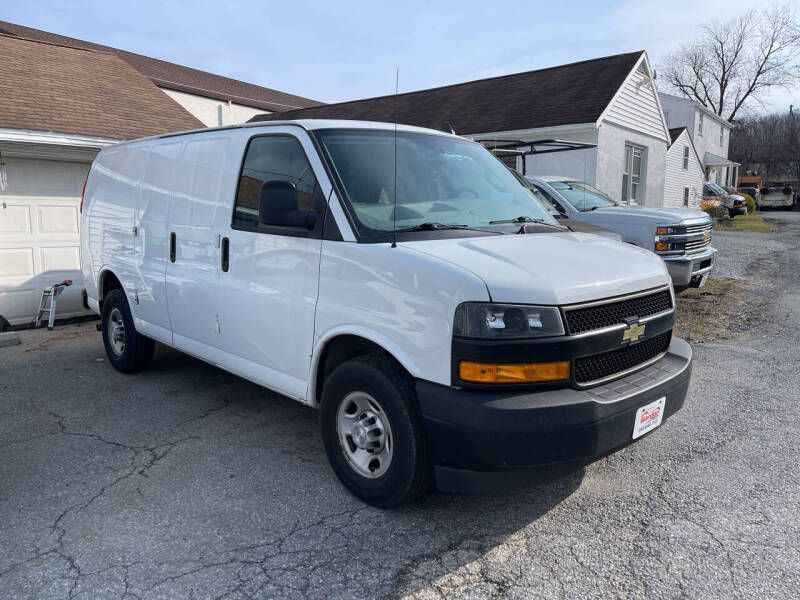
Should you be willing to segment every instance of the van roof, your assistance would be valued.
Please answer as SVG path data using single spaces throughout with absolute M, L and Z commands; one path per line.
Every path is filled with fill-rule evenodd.
M 300 127 L 308 131 L 327 129 L 361 129 L 394 131 L 396 126 L 397 131 L 426 133 L 454 137 L 459 137 L 443 131 L 407 125 L 381 122 L 350 120 L 318 119 L 296 119 L 294 120 L 280 120 L 246 123 L 227 126 L 189 130 L 163 134 L 141 139 L 159 139 L 185 135 L 235 129 L 266 129 L 279 126 L 291 125 Z

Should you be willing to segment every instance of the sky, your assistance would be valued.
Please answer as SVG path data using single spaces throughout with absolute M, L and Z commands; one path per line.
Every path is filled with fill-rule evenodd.
M 217 0 L 213 1 L 70 1 L 4 0 L 0 6 L 0 19 L 147 55 L 325 102 L 334 102 L 393 93 L 398 67 L 400 92 L 409 91 L 568 63 L 591 58 L 645 49 L 657 71 L 660 60 L 669 52 L 698 35 L 700 25 L 707 20 L 764 8 L 768 3 L 749 0 L 667 0 L 575 1 L 443 2 L 412 0 L 381 2 L 339 0 L 334 2 Z M 766 98 L 766 109 L 787 111 L 789 103 L 800 104 L 800 89 L 775 91 Z

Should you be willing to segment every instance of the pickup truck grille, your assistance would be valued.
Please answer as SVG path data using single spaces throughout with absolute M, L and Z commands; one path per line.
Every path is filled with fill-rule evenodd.
M 621 300 L 570 309 L 566 307 L 564 311 L 569 334 L 576 334 L 626 323 L 628 319 L 635 318 L 639 319 L 667 311 L 673 308 L 672 297 L 669 289 L 664 289 L 653 293 Z
M 611 377 L 632 369 L 654 359 L 667 351 L 671 340 L 672 331 L 667 331 L 654 337 L 635 344 L 600 354 L 576 359 L 574 368 L 575 380 L 578 384 L 584 385 Z
M 697 239 L 687 239 L 685 246 L 685 252 L 688 254 L 699 252 L 711 245 L 711 236 L 712 224 L 708 224 L 689 226 L 686 229 L 687 236 Z

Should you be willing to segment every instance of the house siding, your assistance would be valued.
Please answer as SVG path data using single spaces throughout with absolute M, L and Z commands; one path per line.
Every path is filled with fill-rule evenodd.
M 200 121 L 207 127 L 213 127 L 238 124 L 244 123 L 256 115 L 263 114 L 268 114 L 268 111 L 257 109 L 239 104 L 224 102 L 211 98 L 164 88 L 159 88 Z
M 646 72 L 643 64 L 628 78 L 609 107 L 605 115 L 605 121 L 649 135 L 660 140 L 667 141 L 661 110 L 658 103 L 654 84 Z
M 664 206 L 677 207 L 684 207 L 684 188 L 689 187 L 689 208 L 700 208 L 702 203 L 704 172 L 702 167 L 693 148 L 687 131 L 683 131 L 667 151 L 664 191 Z M 688 169 L 683 169 L 684 148 L 689 147 L 689 159 Z
M 666 141 L 622 127 L 606 121 L 599 127 L 597 166 L 595 186 L 617 200 L 622 200 L 622 182 L 625 145 L 632 144 L 645 149 L 642 183 L 644 187 L 643 197 L 639 199 L 638 203 L 645 206 L 654 207 L 662 206 L 664 195 L 664 177 L 667 147 Z
M 694 146 L 701 161 L 703 162 L 706 152 L 728 159 L 731 125 L 698 108 L 694 101 L 662 93 L 660 97 L 664 111 L 668 113 L 667 122 L 669 128 L 685 127 L 689 130 Z M 723 185 L 733 177 L 732 169 L 725 167 L 708 167 L 704 167 L 704 179 L 717 180 L 718 173 Z M 699 133 L 699 121 L 701 112 L 703 116 L 703 132 Z M 720 128 L 725 130 L 722 144 L 719 143 Z M 735 186 L 735 181 L 730 183 Z

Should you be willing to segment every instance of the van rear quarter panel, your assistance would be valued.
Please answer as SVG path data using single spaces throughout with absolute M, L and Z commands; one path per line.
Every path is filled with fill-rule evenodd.
M 331 241 L 324 241 L 320 269 L 320 283 L 315 326 L 315 361 L 319 359 L 323 346 L 338 335 L 351 334 L 370 339 L 390 353 L 415 377 L 446 385 L 450 384 L 452 330 L 455 308 L 464 301 L 486 301 L 490 299 L 484 282 L 474 274 L 449 263 L 398 245 L 395 249 L 388 244 L 365 244 Z M 311 373 L 317 372 L 314 364 Z
M 146 144 L 125 144 L 110 147 L 101 151 L 92 165 L 84 194 L 84 213 L 81 234 L 81 264 L 87 293 L 92 300 L 100 300 L 102 290 L 98 289 L 101 274 L 106 270 L 112 271 L 127 288 L 132 282 L 131 277 L 134 271 L 135 251 L 134 232 L 136 204 L 139 181 L 144 171 L 148 154 Z

